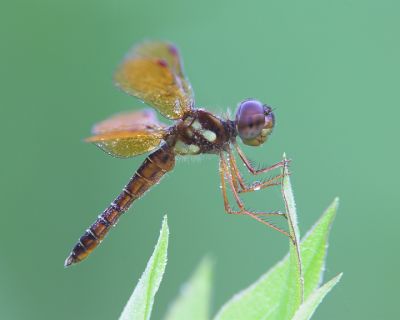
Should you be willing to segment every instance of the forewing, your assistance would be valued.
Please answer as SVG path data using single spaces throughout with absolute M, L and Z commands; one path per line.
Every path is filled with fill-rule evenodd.
M 164 42 L 145 42 L 133 48 L 116 71 L 115 78 L 116 84 L 126 92 L 137 97 L 155 108 L 166 117 L 170 119 L 181 119 L 185 112 L 189 111 L 194 103 L 193 93 L 190 84 L 184 75 L 181 60 L 177 49 L 174 45 Z
M 125 158 L 131 157 L 154 150 L 160 144 L 166 133 L 165 126 L 157 121 L 154 111 L 150 109 L 145 110 L 118 114 L 95 125 L 92 130 L 93 136 L 86 139 L 87 142 L 92 142 L 107 153 L 113 156 Z

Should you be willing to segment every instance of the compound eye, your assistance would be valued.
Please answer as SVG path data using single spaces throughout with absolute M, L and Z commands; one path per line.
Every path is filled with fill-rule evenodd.
M 253 139 L 259 136 L 265 124 L 265 112 L 263 104 L 259 101 L 255 100 L 246 100 L 240 104 L 236 114 L 236 122 L 238 133 L 241 138 L 246 140 Z

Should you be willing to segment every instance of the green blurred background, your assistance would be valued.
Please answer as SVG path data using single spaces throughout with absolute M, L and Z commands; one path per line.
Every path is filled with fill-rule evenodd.
M 142 108 L 142 104 L 117 90 L 112 83 L 113 70 L 131 45 L 144 39 L 166 39 L 178 44 L 184 58 L 186 72 L 195 90 L 197 104 L 219 113 L 235 109 L 238 102 L 246 97 L 255 97 L 276 107 L 277 127 L 269 143 L 258 149 L 244 148 L 251 159 L 270 164 L 279 160 L 284 150 L 292 160 L 292 180 L 297 201 L 301 232 L 305 233 L 336 195 L 341 197 L 340 209 L 332 231 L 325 280 L 343 271 L 345 276 L 315 314 L 315 319 L 394 319 L 398 314 L 399 259 L 397 239 L 400 222 L 397 183 L 400 152 L 398 141 L 400 50 L 399 1 L 203 1 L 183 1 L 3 0 L 0 5 L 0 103 L 2 146 L 1 167 L 2 230 L 0 234 L 0 319 L 116 319 L 135 285 L 155 244 L 163 215 L 167 213 L 171 232 L 168 267 L 156 301 L 153 319 L 160 319 L 186 279 L 204 255 L 211 254 L 216 264 L 213 313 L 236 292 L 250 284 L 287 252 L 288 242 L 283 236 L 245 217 L 234 217 L 224 214 L 219 188 L 217 157 L 208 157 L 200 161 L 179 161 L 175 170 L 131 209 L 98 250 L 85 262 L 73 268 L 63 269 L 63 262 L 78 237 L 121 189 L 145 157 L 123 160 L 109 157 L 93 146 L 82 143 L 93 123 L 119 111 Z M 279 191 L 263 192 L 245 198 L 252 208 L 273 209 L 282 207 Z

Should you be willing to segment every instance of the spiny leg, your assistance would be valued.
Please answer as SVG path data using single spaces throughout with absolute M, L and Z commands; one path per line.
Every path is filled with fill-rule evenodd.
M 240 172 L 237 167 L 236 162 L 232 154 L 229 149 L 228 154 L 230 155 L 228 156 L 230 165 L 227 169 L 231 171 L 230 172 L 233 182 L 234 182 L 234 177 L 236 177 L 238 181 L 241 181 L 241 188 L 239 189 L 234 185 L 235 190 L 236 194 L 249 192 L 253 192 L 270 187 L 280 185 L 282 184 L 279 182 L 273 182 L 284 176 L 282 175 L 278 175 L 262 183 L 255 183 L 251 185 L 246 185 L 242 177 Z M 261 215 L 274 216 L 272 215 L 278 216 L 282 216 L 286 219 L 287 218 L 286 213 L 279 211 L 275 211 L 273 212 L 269 212 L 265 213 L 261 212 L 255 214 Z
M 263 173 L 265 173 L 278 168 L 282 167 L 287 164 L 290 160 L 284 160 L 277 163 L 268 167 L 263 168 L 259 169 L 254 168 L 250 161 L 247 158 L 244 153 L 236 142 L 233 142 L 234 146 L 239 156 L 251 174 L 256 175 Z
M 228 152 L 229 165 L 228 169 L 230 172 L 233 182 L 235 177 L 240 183 L 241 187 L 240 189 L 236 186 L 235 186 L 237 194 L 238 193 L 254 192 L 256 191 L 270 187 L 275 186 L 281 185 L 281 182 L 276 182 L 278 179 L 283 178 L 286 174 L 281 174 L 271 178 L 266 181 L 257 183 L 257 182 L 247 186 L 237 166 L 235 158 L 230 148 L 229 147 Z M 279 211 L 270 212 L 266 213 L 260 212 L 256 214 L 263 215 L 273 216 L 272 215 L 278 216 L 282 216 L 286 219 L 287 218 L 286 213 Z
M 246 209 L 245 208 L 243 203 L 239 196 L 234 184 L 231 173 L 228 168 L 226 161 L 223 154 L 221 152 L 220 157 L 220 170 L 221 186 L 224 202 L 225 211 L 229 214 L 243 214 L 247 215 L 269 227 L 283 234 L 288 237 L 293 241 L 291 235 L 286 231 L 276 226 L 271 223 L 260 218 L 260 216 L 271 216 L 282 215 L 281 213 L 273 212 L 253 212 Z M 239 207 L 239 211 L 234 210 L 230 207 L 227 195 L 227 190 L 226 186 L 225 179 L 227 180 L 232 190 L 235 199 Z
M 224 207 L 225 211 L 229 214 L 242 214 L 242 212 L 233 210 L 230 205 L 229 202 L 227 194 L 226 181 L 225 182 L 226 170 L 224 164 L 222 153 L 220 156 L 219 171 L 221 183 L 221 187 L 223 198 L 224 203 Z
M 239 194 L 240 193 L 243 193 L 257 191 L 269 187 L 281 185 L 279 180 L 285 176 L 282 174 L 277 175 L 265 181 L 261 182 L 256 182 L 250 185 L 246 184 L 239 170 L 234 156 L 231 149 L 229 147 L 228 152 L 229 160 L 231 172 L 235 184 L 236 178 L 239 183 L 241 188 L 239 189 L 236 182 L 235 186 Z
M 238 182 L 239 182 L 241 189 L 237 189 L 239 193 L 243 190 L 247 188 L 247 186 L 237 166 L 234 156 L 230 147 L 228 147 L 228 155 L 230 166 L 231 171 L 234 173 L 233 176 L 236 177 Z

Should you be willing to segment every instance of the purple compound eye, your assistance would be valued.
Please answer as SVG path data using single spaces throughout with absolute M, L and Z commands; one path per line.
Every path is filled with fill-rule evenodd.
M 266 111 L 263 105 L 260 101 L 254 100 L 246 100 L 240 104 L 236 113 L 236 124 L 238 133 L 242 140 L 248 140 L 257 138 L 261 133 L 266 121 L 265 116 L 266 116 L 265 111 Z

